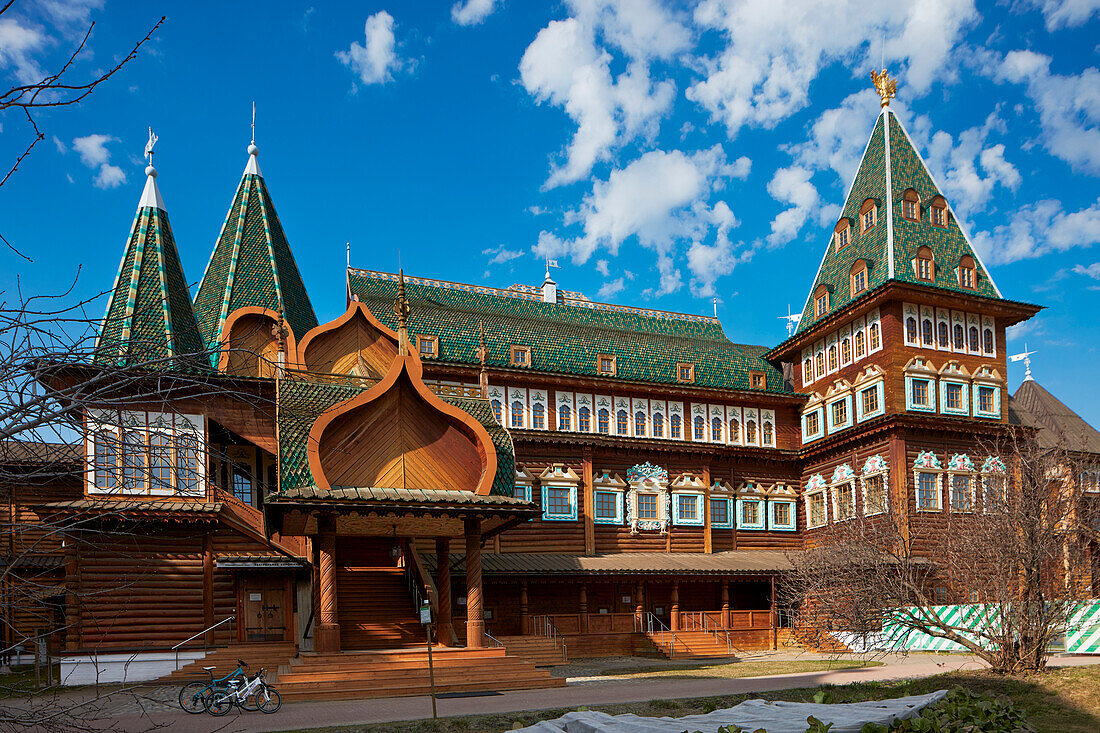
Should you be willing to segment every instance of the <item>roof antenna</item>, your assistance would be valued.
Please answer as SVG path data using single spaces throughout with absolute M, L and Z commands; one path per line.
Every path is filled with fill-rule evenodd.
M 1025 365 L 1025 372 L 1024 381 L 1034 381 L 1031 372 L 1031 363 L 1030 356 L 1038 352 L 1034 351 L 1029 351 L 1025 341 L 1025 351 L 1019 354 L 1013 355 L 1009 357 L 1009 361 L 1013 363 L 1023 361 Z
M 801 314 L 792 314 L 790 306 L 788 303 L 788 315 L 777 317 L 786 321 L 786 325 L 788 337 L 792 336 L 794 331 L 801 319 Z

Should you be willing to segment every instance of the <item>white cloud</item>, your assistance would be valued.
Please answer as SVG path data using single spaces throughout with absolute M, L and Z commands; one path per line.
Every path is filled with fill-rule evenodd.
M 978 18 L 973 0 L 902 0 L 897 2 L 871 4 L 857 0 L 825 2 L 818 0 L 704 0 L 695 8 L 694 17 L 697 26 L 723 34 L 724 46 L 716 55 L 701 60 L 705 77 L 687 90 L 687 96 L 710 112 L 712 119 L 724 123 L 732 138 L 745 126 L 769 128 L 807 105 L 810 84 L 823 68 L 838 62 L 861 76 L 882 57 L 903 78 L 910 93 L 918 96 L 953 73 L 953 52 L 965 28 Z
M 29 84 L 37 82 L 44 78 L 45 74 L 31 55 L 45 46 L 49 38 L 41 32 L 20 23 L 16 18 L 0 18 L 0 69 L 13 65 L 15 78 L 22 84 Z
M 1004 143 L 988 144 L 988 139 L 993 132 L 1005 132 L 1005 126 L 995 112 L 989 115 L 983 124 L 963 131 L 957 138 L 942 130 L 934 133 L 929 141 L 919 146 L 926 149 L 926 162 L 956 213 L 965 219 L 986 209 L 995 187 L 999 185 L 1015 192 L 1022 179 L 1016 167 L 1006 160 Z M 923 137 L 933 125 L 925 118 L 918 121 L 915 127 L 922 132 L 918 137 Z
M 707 244 L 701 240 L 693 241 L 687 252 L 688 269 L 692 274 L 691 284 L 692 293 L 698 297 L 712 297 L 716 294 L 715 285 L 718 278 L 730 274 L 738 264 L 749 261 L 755 252 L 755 247 L 744 247 L 738 252 L 729 238 L 729 231 L 740 223 L 726 203 L 719 201 L 710 212 L 711 220 L 716 227 L 715 244 Z
M 72 148 L 79 154 L 81 161 L 85 166 L 94 170 L 98 168 L 98 172 L 92 184 L 100 188 L 115 188 L 127 180 L 124 171 L 119 167 L 109 163 L 111 154 L 107 147 L 108 143 L 117 142 L 117 138 L 103 134 L 93 134 L 82 137 L 74 138 Z M 61 142 L 55 139 L 55 144 Z
M 1033 318 L 1006 328 L 1006 339 L 1009 341 L 1019 341 L 1027 337 L 1036 337 L 1044 333 L 1043 322 L 1038 318 Z
M 394 28 L 394 18 L 387 12 L 383 10 L 368 17 L 364 29 L 365 41 L 363 45 L 353 41 L 348 51 L 337 51 L 335 55 L 342 63 L 356 73 L 363 84 L 383 84 L 393 79 L 393 72 L 401 68 L 402 62 L 397 55 Z
M 480 24 L 491 14 L 495 11 L 500 3 L 499 0 L 463 0 L 454 4 L 451 9 L 452 20 L 457 24 L 463 26 L 470 26 Z
M 623 277 L 619 277 L 614 280 L 606 282 L 602 285 L 598 291 L 598 296 L 605 299 L 613 296 L 625 289 L 625 281 Z
M 974 244 L 990 263 L 1008 263 L 1042 256 L 1052 252 L 1064 251 L 1074 247 L 1087 247 L 1100 242 L 1100 198 L 1093 205 L 1075 212 L 1065 212 L 1060 202 L 1052 200 L 1044 200 L 1016 209 L 1009 223 L 995 227 L 992 232 L 979 232 L 974 237 Z
M 493 248 L 489 248 L 482 250 L 482 255 L 492 255 L 488 261 L 488 265 L 503 264 L 516 259 L 524 254 L 520 251 L 508 249 L 503 245 Z
M 117 166 L 108 164 L 104 164 L 100 168 L 98 173 L 93 182 L 96 187 L 104 189 L 115 188 L 125 182 L 126 178 L 125 174 L 121 168 Z
M 1051 31 L 1063 28 L 1080 26 L 1100 10 L 1100 0 L 1027 0 L 1028 5 L 1039 8 L 1044 16 L 1046 28 Z
M 68 151 L 68 149 L 64 142 L 55 135 L 53 135 L 52 139 L 58 152 L 61 154 L 66 154 Z
M 595 267 L 597 271 L 606 278 L 610 276 L 610 273 L 608 260 L 604 259 L 597 260 Z
M 780 246 L 794 239 L 805 223 L 817 213 L 816 219 L 820 220 L 825 216 L 820 205 L 820 195 L 810 180 L 813 171 L 798 165 L 788 167 L 778 169 L 767 186 L 768 193 L 778 201 L 790 205 L 778 214 L 772 222 L 767 241 L 770 246 Z
M 1100 280 L 1100 261 L 1086 266 L 1080 264 L 1073 267 L 1073 271 L 1074 273 L 1090 277 L 1094 279 Z
M 1051 58 L 1031 51 L 1010 51 L 999 63 L 986 61 L 983 69 L 997 81 L 1024 84 L 1039 116 L 1044 146 L 1051 153 L 1075 167 L 1094 174 L 1100 174 L 1100 70 L 1094 67 L 1087 68 L 1076 75 L 1061 75 L 1050 72 Z
M 652 81 L 649 62 L 655 58 L 667 58 L 689 47 L 689 33 L 677 19 L 653 0 L 570 0 L 571 18 L 552 21 L 540 31 L 525 51 L 519 67 L 522 85 L 539 102 L 561 107 L 578 127 L 564 154 L 564 162 L 553 166 L 546 187 L 572 183 L 588 175 L 596 162 L 608 159 L 613 148 L 641 135 L 652 136 L 661 117 L 670 109 L 676 88 L 671 80 Z M 617 76 L 612 73 L 612 64 L 625 67 Z

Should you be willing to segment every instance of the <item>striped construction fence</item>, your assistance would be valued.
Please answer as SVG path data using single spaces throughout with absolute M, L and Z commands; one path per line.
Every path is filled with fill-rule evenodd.
M 1100 654 L 1100 600 L 1090 600 L 1082 603 L 1070 618 L 1068 622 L 1065 637 L 1066 653 L 1089 654 Z

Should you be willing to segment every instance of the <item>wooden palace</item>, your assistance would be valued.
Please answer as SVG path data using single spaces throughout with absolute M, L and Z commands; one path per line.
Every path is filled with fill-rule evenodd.
M 734 344 L 716 318 L 594 302 L 553 282 L 500 289 L 348 267 L 346 312 L 319 324 L 276 211 L 254 145 L 195 297 L 191 295 L 151 164 L 92 359 L 56 368 L 47 387 L 123 373 L 129 393 L 83 408 L 83 443 L 28 452 L 25 481 L 4 487 L 3 521 L 20 526 L 4 549 L 9 647 L 46 630 L 75 680 L 157 678 L 206 655 L 211 646 L 284 664 L 280 683 L 306 697 L 330 679 L 323 669 L 355 651 L 383 650 L 410 655 L 426 643 L 418 608 L 429 607 L 440 658 L 475 687 L 480 664 L 496 678 L 552 684 L 531 662 L 586 654 L 714 653 L 816 643 L 786 629 L 777 591 L 795 553 L 831 524 L 891 512 L 906 524 L 933 526 L 950 512 L 969 510 L 985 483 L 1006 469 L 977 445 L 1016 424 L 1063 435 L 1071 418 L 1076 451 L 1100 454 L 1100 435 L 1032 380 L 1008 395 L 1005 330 L 1040 310 L 1002 295 L 885 97 L 795 332 L 777 347 Z M 1080 547 L 1082 581 L 1100 589 L 1095 537 Z M 964 588 L 936 588 L 942 602 L 965 602 Z M 38 478 L 44 455 L 69 469 Z M 16 611 L 11 599 L 34 598 Z

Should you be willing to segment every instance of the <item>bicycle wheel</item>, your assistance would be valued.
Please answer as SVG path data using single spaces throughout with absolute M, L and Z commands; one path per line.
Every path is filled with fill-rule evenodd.
M 247 696 L 244 700 L 240 701 L 239 706 L 242 710 L 250 712 L 259 710 L 258 700 L 261 693 L 259 690 Z
M 223 690 L 215 690 L 209 698 L 207 709 L 210 714 L 214 716 L 224 716 L 234 707 L 235 701 L 235 694 L 230 691 L 222 689 Z
M 181 708 L 185 711 L 191 714 L 198 714 L 206 711 L 208 695 L 210 683 L 206 682 L 193 682 L 184 686 L 179 693 L 179 703 Z
M 256 696 L 256 700 L 258 708 L 261 712 L 268 713 L 276 713 L 281 707 L 281 696 L 278 691 L 271 687 L 265 685 L 261 691 Z

